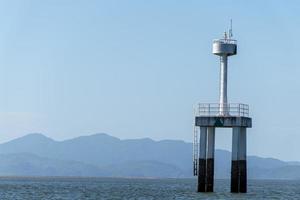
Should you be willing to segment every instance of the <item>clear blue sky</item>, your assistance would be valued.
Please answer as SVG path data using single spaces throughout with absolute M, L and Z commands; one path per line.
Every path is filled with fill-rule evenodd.
M 0 2 L 0 143 L 29 133 L 38 132 L 59 140 L 96 133 L 103 132 L 122 138 L 136 138 L 149 137 L 157 140 L 170 139 L 192 140 L 193 105 L 198 102 L 218 102 L 219 71 L 218 58 L 211 54 L 212 40 L 221 36 L 233 18 L 234 36 L 238 41 L 238 55 L 229 59 L 229 101 L 248 103 L 253 121 L 253 126 L 248 135 L 248 153 L 263 156 L 270 156 L 286 160 L 300 160 L 300 103 L 300 61 L 299 57 L 300 41 L 300 1 L 179 1 L 167 0 L 144 1 L 138 0 L 120 1 L 70 1 L 54 0 L 44 1 L 9 0 Z M 231 132 L 227 131 L 218 131 L 216 138 L 216 148 L 231 149 Z

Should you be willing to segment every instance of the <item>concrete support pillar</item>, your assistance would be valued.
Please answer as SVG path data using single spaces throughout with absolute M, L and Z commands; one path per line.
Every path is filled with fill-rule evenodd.
M 246 154 L 246 128 L 242 127 L 233 127 L 232 144 L 232 156 L 231 177 L 231 192 L 234 193 L 246 193 L 247 191 L 247 175 Z
M 198 173 L 198 186 L 197 191 L 200 192 L 206 192 L 206 157 L 207 139 L 207 127 L 200 127 L 200 151 L 199 156 Z
M 233 192 L 235 193 L 239 192 L 239 176 L 238 159 L 239 137 L 240 129 L 239 127 L 235 127 L 233 128 L 232 137 L 232 156 L 231 173 L 231 190 L 232 194 Z
M 240 128 L 241 132 L 240 131 L 239 144 L 239 152 L 238 156 L 239 160 L 239 168 L 240 176 L 239 181 L 240 185 L 239 188 L 241 193 L 246 193 L 247 191 L 247 170 L 246 153 L 246 128 Z
M 206 171 L 206 177 L 207 175 L 206 182 L 206 192 L 213 192 L 214 182 L 214 160 L 215 134 L 215 129 L 214 127 L 210 127 L 208 128 L 207 139 L 207 157 L 206 164 L 207 162 Z
M 215 128 L 213 127 L 200 127 L 200 147 L 198 175 L 198 187 L 197 191 L 200 192 L 213 192 L 214 178 L 214 157 L 215 135 Z

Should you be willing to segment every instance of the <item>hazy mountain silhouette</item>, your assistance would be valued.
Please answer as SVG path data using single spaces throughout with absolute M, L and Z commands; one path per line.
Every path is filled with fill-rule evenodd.
M 41 134 L 30 134 L 23 137 L 1 144 L 0 145 L 0 175 L 44 176 L 109 176 L 142 177 L 191 177 L 192 173 L 192 144 L 177 140 L 169 140 L 155 141 L 147 138 L 139 139 L 122 140 L 105 134 L 98 134 L 87 136 L 83 136 L 72 139 L 61 141 L 56 141 Z M 283 179 L 296 179 L 300 178 L 300 167 L 299 162 L 284 162 L 276 159 L 253 156 L 248 156 L 248 171 L 249 178 L 272 179 L 270 178 Z M 229 178 L 230 174 L 231 153 L 223 150 L 216 150 L 215 169 L 215 174 L 216 178 Z

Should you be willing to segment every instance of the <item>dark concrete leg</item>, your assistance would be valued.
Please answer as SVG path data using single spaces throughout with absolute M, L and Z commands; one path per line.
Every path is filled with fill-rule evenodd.
M 207 164 L 206 161 L 207 153 L 206 155 L 207 149 L 207 127 L 200 127 L 200 146 L 199 159 L 199 163 L 198 168 L 199 166 L 198 175 L 198 184 L 197 191 L 200 192 L 206 192 L 206 168 Z
M 231 171 L 231 192 L 234 193 L 238 193 L 239 191 L 239 165 L 238 161 L 234 160 L 233 162 L 232 160 Z
M 247 176 L 246 155 L 246 128 L 242 127 L 234 127 L 233 130 L 232 151 L 232 157 L 231 178 L 231 192 L 234 193 L 246 193 L 247 191 Z
M 247 191 L 247 171 L 246 154 L 246 128 L 240 128 L 239 143 L 239 150 L 238 154 L 239 166 L 239 192 L 242 193 L 246 193 Z
M 208 127 L 207 132 L 207 155 L 206 160 L 207 158 L 206 175 L 206 192 L 213 192 L 214 184 L 214 155 L 215 137 L 215 128 L 213 127 Z
M 207 167 L 206 174 L 207 178 L 206 183 L 207 184 L 206 187 L 206 192 L 213 192 L 214 182 L 214 159 L 212 158 L 208 159 L 207 160 Z
M 208 127 L 200 127 L 200 147 L 198 175 L 198 184 L 197 191 L 200 192 L 213 192 L 214 182 L 214 155 L 215 133 L 215 128 L 211 127 L 207 128 Z
M 199 159 L 198 177 L 198 185 L 197 192 L 206 192 L 206 159 Z
M 240 160 L 239 163 L 239 176 L 240 174 L 239 181 L 239 192 L 244 193 L 248 192 L 247 191 L 247 171 L 246 160 Z
M 239 165 L 238 158 L 239 146 L 239 142 L 240 128 L 239 127 L 235 127 L 233 128 L 232 137 L 232 156 L 231 173 L 231 192 L 234 193 L 238 193 L 239 191 Z

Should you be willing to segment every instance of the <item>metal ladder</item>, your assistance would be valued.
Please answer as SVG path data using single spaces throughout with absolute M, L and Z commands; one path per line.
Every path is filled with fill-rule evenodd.
M 198 167 L 199 151 L 199 138 L 198 140 L 199 132 L 199 127 L 198 127 L 194 125 L 193 126 L 194 131 L 193 136 L 193 175 L 196 176 L 198 175 Z

